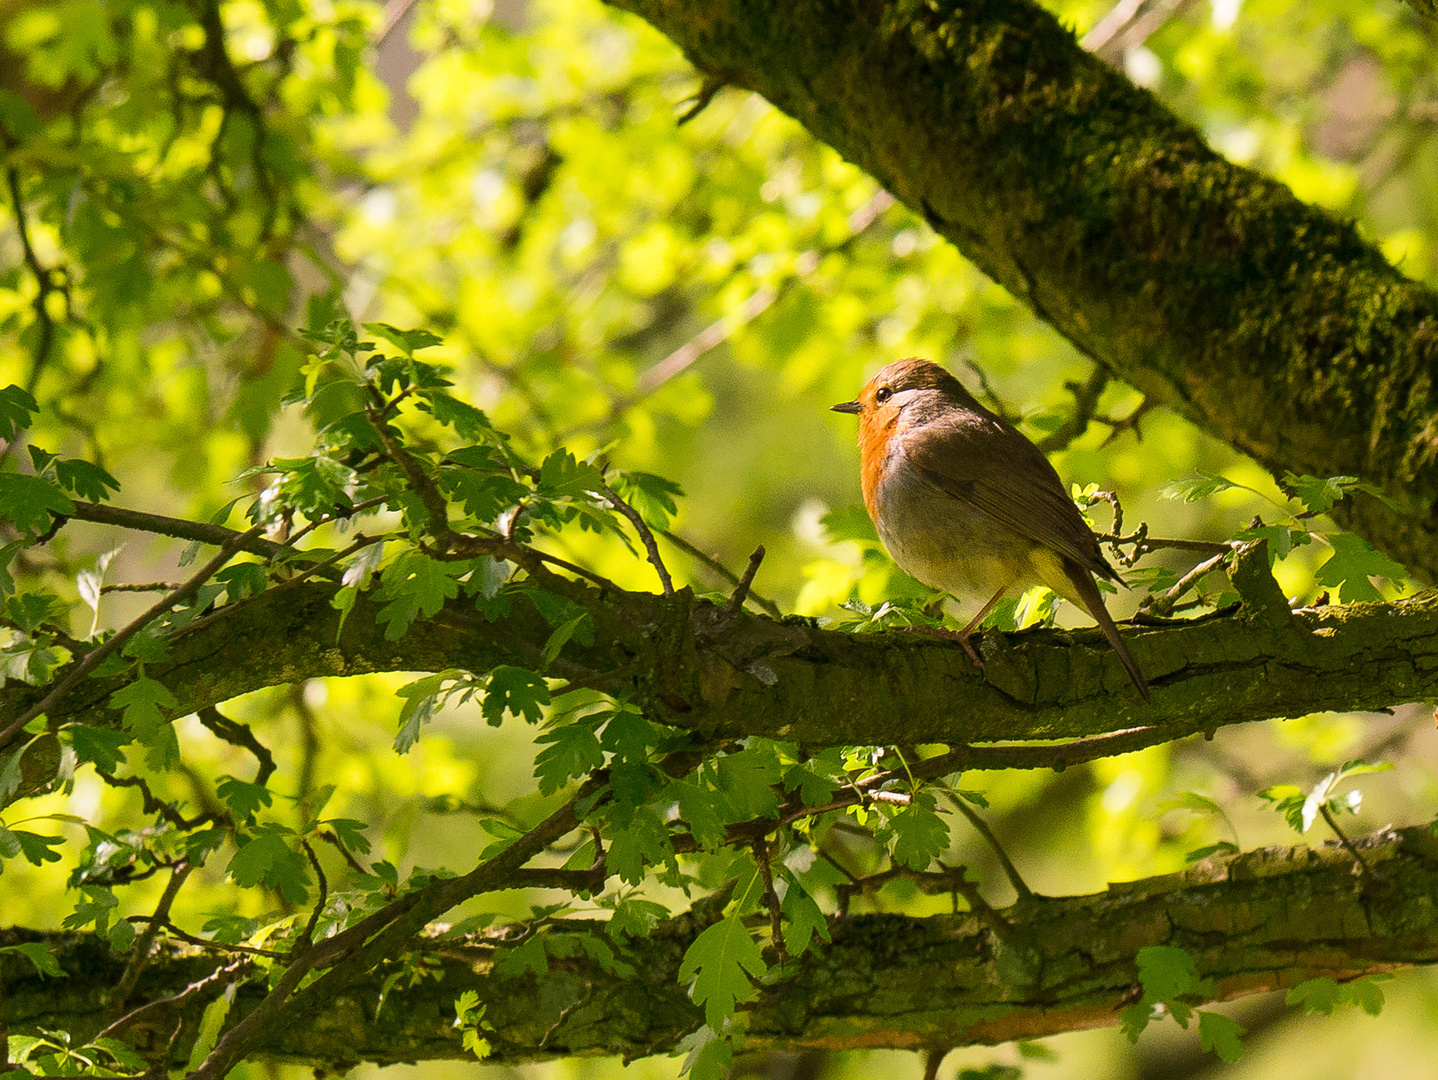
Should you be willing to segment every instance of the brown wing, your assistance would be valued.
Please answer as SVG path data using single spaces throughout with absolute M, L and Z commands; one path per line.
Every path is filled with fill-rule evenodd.
M 923 438 L 905 438 L 904 453 L 927 480 L 952 496 L 967 501 L 1013 531 L 1051 549 L 1096 574 L 1118 582 L 1118 575 L 1104 558 L 1093 535 L 1067 493 L 1056 471 L 1037 447 L 1012 426 L 973 403 L 973 411 L 947 410 L 943 418 L 923 417 Z

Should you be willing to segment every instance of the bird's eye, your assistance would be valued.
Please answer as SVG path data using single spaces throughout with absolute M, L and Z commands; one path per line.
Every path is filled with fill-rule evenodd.
M 875 395 L 875 399 L 876 403 L 881 405 L 888 401 L 893 395 L 893 390 L 887 387 L 883 387 L 878 390 Z

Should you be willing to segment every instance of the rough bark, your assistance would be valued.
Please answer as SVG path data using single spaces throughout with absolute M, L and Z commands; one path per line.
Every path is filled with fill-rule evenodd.
M 995 1043 L 1114 1023 L 1118 1011 L 1137 999 L 1135 955 L 1145 946 L 1165 945 L 1189 950 L 1218 1000 L 1290 986 L 1320 975 L 1338 980 L 1438 959 L 1438 841 L 1421 828 L 1378 835 L 1356 846 L 1369 870 L 1360 872 L 1352 854 L 1337 846 L 1272 848 L 1207 861 L 1179 874 L 1118 885 L 1090 896 L 1032 899 L 998 913 L 1002 922 L 965 915 L 918 918 L 870 914 L 835 921 L 832 944 L 810 951 L 797 975 L 764 991 L 747 1009 L 748 1049 L 907 1047 Z M 295 1015 L 263 1037 L 251 1056 L 340 1071 L 362 1061 L 386 1063 L 467 1056 L 453 1027 L 455 999 L 466 990 L 477 991 L 495 1030 L 487 1035 L 500 1062 L 588 1054 L 645 1055 L 669 1050 L 702 1020 L 675 977 L 684 950 L 702 925 L 684 915 L 622 949 L 635 975 L 608 975 L 590 960 L 552 960 L 546 974 L 499 975 L 495 942 L 477 938 L 426 943 L 426 978 L 400 981 L 379 1006 L 381 984 L 399 965 L 384 965 L 312 1014 Z M 0 1023 L 16 1030 L 44 1026 L 90 1036 L 111 1020 L 106 1001 L 125 961 L 92 935 L 0 932 L 0 947 L 38 938 L 48 941 L 71 977 L 42 979 L 16 954 L 0 954 Z M 179 1026 L 169 1065 L 186 1060 L 204 1006 L 219 993 L 217 987 L 170 1008 L 150 1009 L 127 1035 L 156 1059 Z M 214 971 L 216 961 L 189 947 L 167 947 L 152 960 L 129 1007 L 173 996 Z M 253 983 L 240 989 L 230 1019 L 252 1010 L 263 991 Z M 601 923 L 563 922 L 559 934 L 602 933 Z
M 773 620 L 695 600 L 685 592 L 673 597 L 572 587 L 599 624 L 591 647 L 571 642 L 553 673 L 614 692 L 633 692 L 653 719 L 716 737 L 759 735 L 815 746 L 1074 738 L 1144 726 L 1154 729 L 1153 743 L 1236 723 L 1329 710 L 1371 710 L 1438 696 L 1438 591 L 1393 603 L 1353 604 L 1290 612 L 1265 571 L 1252 582 L 1236 575 L 1248 599 L 1234 611 L 1211 619 L 1127 631 L 1128 645 L 1153 686 L 1153 704 L 1142 703 L 1098 630 L 988 633 L 981 644 L 986 666 L 977 671 L 956 643 L 915 633 L 853 634 L 824 630 L 804 619 Z M 396 641 L 386 641 L 372 604 L 360 600 L 341 632 L 331 584 L 308 582 L 274 590 L 195 623 L 174 640 L 170 660 L 145 668 L 177 697 L 178 716 L 264 687 L 311 678 L 388 671 L 486 670 L 503 663 L 534 665 L 552 629 L 526 601 L 492 623 L 458 600 Z M 125 680 L 91 678 L 49 711 L 51 724 L 117 725 L 108 697 Z M 54 775 L 54 740 L 35 743 L 27 757 L 25 794 Z M 44 691 L 26 687 L 7 691 L 0 703 L 0 726 L 24 711 Z
M 643 17 L 675 41 L 706 76 L 757 91 L 875 178 L 1084 352 L 1275 472 L 1359 476 L 1384 488 L 1400 509 L 1368 499 L 1336 509 L 1344 523 L 1423 576 L 1438 574 L 1438 425 L 1438 294 L 1400 274 L 1348 223 L 1298 201 L 1285 186 L 1215 155 L 1195 129 L 1081 47 L 1051 14 L 1025 0 L 813 0 L 777 4 L 762 0 L 609 0 Z

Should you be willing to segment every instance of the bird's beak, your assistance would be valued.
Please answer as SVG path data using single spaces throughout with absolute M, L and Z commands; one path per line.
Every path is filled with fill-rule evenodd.
M 860 402 L 856 400 L 837 404 L 830 407 L 831 411 L 850 414 L 859 414 L 862 410 L 862 406 Z

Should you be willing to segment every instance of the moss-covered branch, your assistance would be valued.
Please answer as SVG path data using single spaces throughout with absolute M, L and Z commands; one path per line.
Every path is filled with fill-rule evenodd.
M 618 693 L 633 693 L 652 718 L 711 736 L 765 735 L 817 746 L 1078 737 L 1142 726 L 1155 727 L 1153 742 L 1236 723 L 1329 710 L 1375 709 L 1438 695 L 1438 593 L 1426 593 L 1392 604 L 1357 604 L 1290 612 L 1280 599 L 1263 608 L 1255 591 L 1246 605 L 1223 617 L 1126 631 L 1129 646 L 1154 687 L 1153 705 L 1141 703 L 1098 630 L 1041 630 L 984 636 L 982 672 L 952 642 L 904 632 L 857 635 L 820 629 L 803 619 L 775 620 L 694 600 L 686 591 L 669 600 L 652 594 L 604 591 L 571 583 L 568 591 L 588 608 L 598 625 L 592 646 L 571 641 L 547 673 Z M 372 604 L 361 599 L 341 631 L 331 583 L 305 582 L 275 590 L 201 620 L 174 638 L 170 660 L 145 667 L 179 699 L 178 716 L 280 682 L 381 671 L 487 670 L 504 663 L 535 666 L 552 629 L 527 601 L 516 602 L 510 615 L 488 622 L 467 602 L 457 600 L 395 641 L 386 640 Z M 107 699 L 126 679 L 91 679 L 68 693 L 50 713 L 49 722 L 113 726 L 120 718 Z M 27 709 L 42 691 L 19 686 L 0 699 L 0 725 Z M 27 763 L 27 789 L 51 776 L 42 742 Z
M 1438 500 L 1438 452 L 1432 422 L 1438 403 L 1438 294 L 1400 275 L 1352 226 L 1297 200 L 1285 186 L 1212 153 L 1197 131 L 1092 55 L 1045 10 L 1025 0 L 770 3 L 766 0 L 610 0 L 668 34 L 705 75 L 757 91 L 874 177 L 1085 352 L 1277 473 L 1353 474 L 1383 486 L 1400 510 L 1369 499 L 1337 510 L 1351 527 L 1422 574 L 1438 574 L 1438 542 L 1430 512 Z
M 873 915 L 837 920 L 832 944 L 811 950 L 796 978 L 766 991 L 747 1011 L 749 1049 L 909 1047 L 999 1042 L 1115 1023 L 1119 1010 L 1136 999 L 1136 954 L 1147 945 L 1187 949 L 1222 1000 L 1322 976 L 1339 979 L 1438 960 L 1438 916 L 1430 899 L 1438 889 L 1438 844 L 1425 828 L 1376 836 L 1358 846 L 1370 871 L 1356 874 L 1354 857 L 1339 846 L 1267 849 L 1208 861 L 1180 874 L 1113 886 L 1105 893 L 1069 898 L 1036 898 L 999 913 L 1007 926 L 1001 936 L 972 915 L 919 918 Z M 467 1056 L 453 1027 L 455 998 L 468 989 L 479 993 L 497 1060 L 510 1061 L 578 1054 L 642 1055 L 670 1050 L 701 1018 L 675 977 L 683 952 L 699 928 L 691 917 L 680 917 L 644 940 L 626 939 L 620 954 L 635 972 L 607 973 L 588 958 L 551 959 L 546 974 L 498 974 L 495 938 L 427 943 L 426 977 L 399 983 L 379 1005 L 381 983 L 395 968 L 385 964 L 310 1015 L 289 1015 L 256 1045 L 255 1056 L 339 1070 L 361 1061 L 395 1062 Z M 41 979 L 18 954 L 0 954 L 0 1023 L 19 1035 L 38 1025 L 92 1034 L 109 1021 L 105 1000 L 126 960 L 90 935 L 42 935 L 0 932 L 0 946 L 43 936 L 71 977 Z M 148 1011 L 127 1035 L 156 1056 L 180 1026 L 170 1063 L 185 1061 L 204 1006 L 218 990 Z M 189 947 L 166 947 L 148 967 L 131 1006 L 173 996 L 212 973 L 218 962 Z M 254 1007 L 262 990 L 247 984 L 236 997 L 231 1023 Z M 560 934 L 602 934 L 600 923 L 561 923 Z

